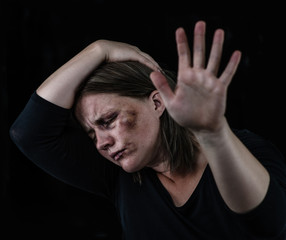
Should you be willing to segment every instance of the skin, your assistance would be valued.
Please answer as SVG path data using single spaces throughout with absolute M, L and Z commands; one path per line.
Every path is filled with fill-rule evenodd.
M 164 106 L 177 123 L 192 130 L 200 145 L 200 152 L 197 156 L 198 160 L 197 169 L 192 173 L 184 175 L 168 171 L 163 161 L 150 164 L 143 159 L 144 153 L 140 151 L 136 157 L 141 160 L 136 163 L 133 156 L 127 161 L 120 163 L 124 170 L 131 171 L 146 166 L 152 166 L 158 173 L 158 177 L 173 198 L 175 205 L 183 205 L 197 186 L 207 163 L 210 167 L 218 188 L 223 199 L 229 208 L 236 213 L 242 213 L 247 212 L 256 207 L 261 203 L 267 192 L 270 180 L 268 172 L 232 132 L 225 116 L 227 89 L 237 69 L 241 56 L 241 51 L 234 51 L 227 65 L 221 75 L 217 76 L 221 57 L 224 38 L 224 31 L 219 29 L 215 32 L 209 58 L 207 64 L 205 57 L 205 40 L 206 24 L 202 21 L 198 21 L 194 29 L 194 43 L 192 55 L 189 47 L 187 37 L 183 28 L 178 28 L 176 32 L 176 38 L 178 57 L 178 73 L 177 86 L 175 92 L 171 90 L 165 78 L 160 72 L 160 68 L 153 58 L 136 47 L 123 43 L 101 40 L 94 42 L 60 68 L 45 81 L 37 90 L 39 96 L 59 106 L 66 108 L 71 108 L 74 101 L 74 95 L 79 84 L 95 69 L 103 62 L 132 60 L 141 62 L 154 70 L 150 77 L 157 89 Z M 155 146 L 158 139 L 156 135 L 149 137 Z M 102 132 L 95 128 L 97 137 L 101 142 Z M 125 127 L 126 135 L 132 129 L 127 128 L 128 123 Z M 134 115 L 126 114 L 124 118 L 129 119 Z M 122 135 L 122 145 L 116 145 L 120 148 L 125 146 Z M 117 127 L 118 134 L 112 137 L 119 137 L 121 133 Z M 123 118 L 120 129 L 124 129 Z M 101 114 L 96 107 L 96 115 Z M 157 124 L 152 127 L 157 132 Z M 152 146 L 145 145 L 149 151 Z M 144 111 L 144 107 L 135 110 Z M 86 127 L 91 127 L 85 121 Z M 137 142 L 134 138 L 134 142 L 137 148 Z M 138 122 L 133 126 L 140 126 Z M 154 156 L 148 156 L 151 160 Z
M 40 85 L 37 90 L 37 94 L 47 100 L 61 107 L 69 109 L 73 106 L 75 93 L 77 88 L 81 82 L 95 70 L 102 62 L 125 61 L 137 61 L 149 67 L 155 71 L 159 71 L 160 67 L 153 58 L 136 47 L 128 44 L 106 40 L 97 40 L 97 41 L 89 45 L 57 70 Z
M 135 172 L 146 166 L 155 168 L 160 162 L 160 152 L 158 147 L 160 142 L 159 135 L 160 117 L 165 109 L 158 91 L 154 91 L 149 98 L 143 100 L 127 97 L 123 97 L 116 94 L 90 94 L 83 97 L 77 105 L 76 115 L 85 130 L 94 142 L 96 147 L 101 155 L 115 164 L 120 166 L 127 172 Z
M 201 147 L 201 158 L 206 160 L 210 166 L 217 185 L 222 197 L 229 208 L 238 213 L 243 213 L 249 211 L 259 205 L 265 196 L 269 185 L 270 178 L 267 171 L 232 132 L 224 115 L 225 113 L 227 89 L 238 66 L 241 56 L 240 51 L 235 51 L 232 55 L 225 69 L 220 76 L 216 76 L 218 71 L 221 57 L 224 38 L 224 34 L 223 30 L 219 29 L 215 32 L 209 59 L 205 68 L 205 35 L 206 27 L 205 22 L 199 21 L 196 25 L 194 31 L 194 36 L 193 59 L 192 59 L 186 35 L 184 29 L 180 28 L 176 30 L 176 36 L 178 56 L 178 83 L 175 93 L 170 89 L 164 76 L 159 72 L 152 72 L 151 77 L 152 81 L 159 91 L 166 107 L 170 115 L 180 124 L 186 127 L 191 128 L 198 140 Z M 166 177 L 172 180 L 169 184 L 176 180 L 176 176 L 170 174 Z

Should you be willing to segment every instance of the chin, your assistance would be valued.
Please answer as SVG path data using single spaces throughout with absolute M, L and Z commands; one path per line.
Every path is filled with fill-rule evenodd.
M 129 173 L 134 173 L 139 171 L 144 167 L 140 166 L 132 161 L 128 161 L 128 159 L 123 159 L 121 163 L 120 164 L 121 168 L 126 172 Z

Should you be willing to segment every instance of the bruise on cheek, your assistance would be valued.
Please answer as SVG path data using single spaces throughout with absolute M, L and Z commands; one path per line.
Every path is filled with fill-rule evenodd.
M 124 115 L 122 121 L 123 125 L 127 127 L 129 129 L 134 129 L 136 127 L 137 117 L 138 114 L 137 113 L 135 110 L 132 110 L 124 112 Z

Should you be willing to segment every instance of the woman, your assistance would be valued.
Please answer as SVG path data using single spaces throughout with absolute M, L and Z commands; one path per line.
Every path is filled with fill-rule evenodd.
M 43 169 L 63 181 L 107 198 L 116 205 L 125 239 L 284 239 L 286 230 L 286 168 L 280 153 L 269 143 L 249 131 L 234 131 L 229 126 L 225 114 L 227 89 L 240 61 L 241 53 L 235 50 L 221 76 L 217 77 L 222 50 L 224 35 L 223 30 L 219 29 L 215 32 L 209 59 L 205 68 L 205 22 L 198 21 L 194 30 L 194 46 L 192 59 L 185 33 L 182 28 L 177 29 L 176 34 L 178 57 L 178 73 L 176 85 L 169 73 L 165 73 L 151 57 L 137 48 L 124 43 L 101 40 L 94 42 L 51 75 L 36 91 L 22 113 L 11 128 L 11 137 L 26 156 Z M 73 112 L 82 129 L 69 124 L 70 112 Z M 91 140 L 86 139 L 86 132 Z

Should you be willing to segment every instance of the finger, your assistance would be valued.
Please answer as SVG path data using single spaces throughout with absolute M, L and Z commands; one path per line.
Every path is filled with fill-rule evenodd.
M 125 43 L 115 42 L 117 49 L 122 49 L 109 61 L 136 61 L 141 63 L 147 66 L 153 70 L 157 71 L 161 69 L 158 63 L 148 54 L 142 51 L 136 46 Z
M 139 55 L 139 57 L 138 61 L 151 68 L 151 69 L 156 71 L 161 70 L 161 67 L 159 65 L 150 55 L 146 53 L 141 51 L 138 47 L 135 47 L 135 49 Z
M 174 94 L 167 81 L 165 77 L 162 73 L 154 71 L 150 75 L 150 77 L 154 85 L 159 92 L 167 108 L 168 103 L 174 98 Z
M 176 31 L 176 41 L 177 45 L 178 61 L 178 71 L 191 66 L 191 62 L 190 51 L 187 37 L 183 28 L 178 28 Z
M 224 83 L 228 85 L 231 81 L 236 71 L 241 58 L 241 52 L 239 51 L 235 51 L 232 55 L 227 65 L 220 78 L 219 79 Z
M 194 52 L 193 59 L 193 63 L 194 61 L 193 67 L 197 68 L 201 68 L 204 67 L 205 61 L 205 33 L 206 25 L 204 21 L 200 21 L 196 23 L 194 31 L 194 37 L 193 54 Z
M 152 69 L 152 70 L 156 71 L 161 70 L 161 68 L 157 62 L 152 58 L 144 55 L 145 54 L 141 54 L 142 56 L 143 57 L 139 58 L 139 62 L 140 62 L 145 65 Z
M 129 57 L 124 60 L 125 61 L 127 60 L 139 62 L 146 66 L 155 71 L 160 71 L 161 68 L 160 68 L 158 64 L 156 64 L 149 59 L 142 55 L 137 55 L 135 56 L 127 56 Z
M 224 39 L 224 31 L 220 29 L 215 32 L 211 49 L 210 56 L 208 61 L 207 70 L 212 73 L 216 76 L 218 72 L 221 58 L 222 54 L 223 45 Z

